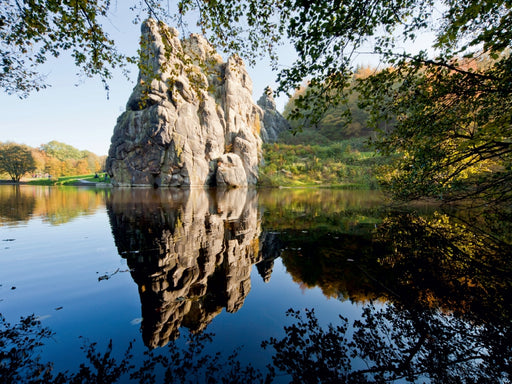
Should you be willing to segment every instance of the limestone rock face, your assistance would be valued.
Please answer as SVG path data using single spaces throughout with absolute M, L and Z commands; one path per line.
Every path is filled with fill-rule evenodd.
M 262 110 L 252 100 L 252 83 L 242 60 L 236 56 L 231 56 L 226 63 L 204 37 L 193 34 L 187 39 L 179 40 L 177 30 L 149 18 L 142 26 L 141 65 L 138 81 L 127 103 L 126 111 L 118 118 L 111 141 L 107 165 L 107 170 L 114 186 L 193 186 L 216 185 L 218 164 L 225 164 L 225 153 L 233 161 L 241 164 L 245 173 L 245 185 L 256 184 L 261 156 L 261 139 L 260 135 Z M 237 184 L 242 183 L 236 178 Z
M 241 158 L 233 154 L 225 154 L 219 158 L 216 176 L 216 180 L 217 186 L 229 186 L 238 187 L 243 186 L 247 184 L 247 179 Z
M 264 142 L 276 142 L 280 133 L 290 129 L 290 125 L 286 119 L 277 111 L 275 101 L 272 95 L 273 91 L 268 87 L 267 87 L 257 103 L 261 108 L 263 112 L 263 125 L 261 129 L 261 137 Z

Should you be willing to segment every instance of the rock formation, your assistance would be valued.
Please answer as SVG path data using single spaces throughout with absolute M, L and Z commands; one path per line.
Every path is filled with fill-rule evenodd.
M 141 63 L 138 82 L 129 99 L 126 110 L 118 119 L 113 135 L 107 161 L 107 170 L 114 186 L 194 186 L 215 185 L 238 186 L 256 184 L 261 156 L 261 140 L 260 135 L 262 110 L 252 101 L 252 83 L 242 60 L 236 56 L 231 56 L 226 63 L 204 37 L 192 33 L 189 39 L 179 40 L 177 30 L 150 18 L 142 24 Z
M 262 140 L 265 142 L 276 142 L 281 132 L 290 130 L 290 125 L 286 119 L 277 111 L 272 89 L 270 87 L 266 87 L 265 91 L 258 101 L 257 103 L 261 108 L 263 112 L 261 134 Z
M 236 312 L 241 308 L 251 288 L 250 276 L 253 264 L 266 261 L 262 251 L 265 246 L 260 242 L 261 228 L 261 212 L 259 208 L 255 189 L 219 189 L 215 190 L 191 189 L 122 189 L 112 189 L 107 202 L 107 207 L 116 245 L 120 255 L 127 260 L 133 279 L 138 285 L 142 311 L 142 335 L 145 344 L 152 348 L 165 345 L 179 336 L 179 327 L 184 326 L 195 332 L 203 330 L 224 309 L 228 312 Z M 272 263 L 266 262 L 261 272 L 264 279 L 270 279 Z

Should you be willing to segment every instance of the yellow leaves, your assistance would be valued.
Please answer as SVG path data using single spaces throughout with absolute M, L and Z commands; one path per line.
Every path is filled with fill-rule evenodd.
M 363 66 L 358 68 L 354 73 L 354 77 L 356 80 L 365 79 L 375 74 L 376 70 L 377 69 L 372 67 L 368 65 L 367 66 Z
M 225 145 L 224 153 L 231 153 L 233 150 L 233 143 L 230 143 Z
M 255 117 L 252 128 L 253 133 L 260 135 L 261 129 L 261 122 L 259 116 L 259 114 L 256 114 Z

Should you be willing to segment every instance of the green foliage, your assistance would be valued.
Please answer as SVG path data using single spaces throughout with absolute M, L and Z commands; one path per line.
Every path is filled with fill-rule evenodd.
M 8 174 L 14 182 L 19 182 L 22 176 L 29 172 L 33 172 L 36 168 L 34 159 L 28 147 L 11 143 L 4 144 L 0 144 L 0 172 L 4 172 Z
M 341 188 L 358 188 L 373 189 L 377 188 L 377 182 L 372 170 L 375 166 L 382 163 L 383 159 L 366 149 L 362 139 L 352 139 L 323 146 L 319 145 L 293 145 L 278 143 L 264 145 L 264 166 L 260 168 L 260 185 L 265 186 L 333 186 Z
M 77 149 L 70 145 L 53 140 L 45 144 L 41 145 L 40 149 L 50 156 L 54 157 L 60 161 L 64 161 L 70 159 L 80 159 L 86 157 L 85 151 L 81 151 Z
M 0 87 L 10 94 L 17 94 L 22 97 L 27 96 L 30 92 L 42 89 L 47 86 L 42 75 L 38 71 L 38 67 L 50 57 L 59 57 L 62 52 L 69 51 L 77 67 L 87 76 L 99 76 L 107 88 L 107 80 L 111 78 L 113 69 L 117 67 L 123 67 L 134 60 L 118 52 L 115 43 L 105 31 L 103 26 L 107 19 L 111 4 L 110 0 L 79 0 L 69 1 L 45 0 L 15 1 L 3 1 L 0 10 L 0 39 L 2 43 L 0 50 L 1 58 Z
M 116 68 L 121 68 L 126 74 L 127 64 L 137 63 L 137 59 L 119 51 L 116 43 L 106 31 L 105 26 L 110 23 L 109 14 L 121 5 L 107 0 L 77 0 L 64 2 L 56 0 L 44 0 L 18 1 L 8 0 L 2 2 L 0 9 L 0 39 L 2 43 L 0 50 L 0 87 L 8 93 L 26 97 L 30 92 L 38 91 L 47 87 L 44 76 L 37 69 L 51 57 L 58 57 L 65 52 L 69 52 L 83 75 L 90 77 L 98 75 L 108 91 L 108 82 Z M 132 22 L 139 24 L 142 18 L 151 17 L 159 21 L 165 21 L 170 24 L 187 28 L 183 16 L 187 13 L 193 13 L 197 18 L 197 25 L 215 46 L 222 47 L 225 51 L 236 52 L 254 64 L 258 55 L 262 56 L 269 55 L 275 65 L 276 61 L 275 47 L 285 30 L 285 25 L 280 26 L 273 20 L 280 12 L 287 12 L 284 1 L 255 0 L 235 2 L 223 0 L 206 2 L 197 2 L 193 0 L 183 0 L 173 3 L 154 0 L 133 0 L 127 4 L 133 12 Z
M 358 79 L 370 76 L 377 70 L 367 67 L 361 67 L 356 70 L 346 91 L 346 98 L 335 104 L 331 102 L 323 111 L 323 115 L 315 119 L 315 106 L 304 102 L 305 97 L 314 97 L 316 90 L 309 84 L 297 89 L 285 106 L 283 114 L 290 122 L 293 133 L 287 132 L 283 134 L 280 141 L 292 144 L 303 143 L 312 143 L 325 144 L 326 142 L 343 140 L 354 137 L 367 137 L 374 136 L 374 127 L 369 124 L 369 113 L 359 106 L 360 93 L 355 89 Z M 328 93 L 337 93 L 336 89 Z
M 361 85 L 367 95 L 378 95 L 387 99 L 381 111 L 373 111 L 375 121 L 386 119 L 391 114 L 399 117 L 392 132 L 382 132 L 376 143 L 376 148 L 386 155 L 398 154 L 393 164 L 384 171 L 382 181 L 401 199 L 415 199 L 425 196 L 447 200 L 482 198 L 489 202 L 503 202 L 512 199 L 512 126 L 511 115 L 512 105 L 511 72 L 501 73 L 500 67 L 509 65 L 510 57 L 507 53 L 495 60 L 486 55 L 476 58 L 455 60 L 448 66 L 431 65 L 427 66 L 411 64 L 402 66 L 401 71 L 409 72 L 399 86 L 390 92 L 389 85 L 391 81 L 396 82 L 400 74 L 388 72 L 373 80 Z M 503 84 L 503 76 L 510 78 Z

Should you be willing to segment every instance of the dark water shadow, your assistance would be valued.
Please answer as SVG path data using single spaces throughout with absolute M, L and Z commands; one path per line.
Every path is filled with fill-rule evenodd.
M 110 381 L 154 382 L 164 378 L 169 382 L 269 382 L 319 383 L 396 382 L 469 383 L 509 382 L 512 374 L 512 273 L 510 261 L 511 249 L 507 234 L 488 230 L 507 226 L 465 214 L 454 215 L 436 209 L 391 211 L 374 206 L 339 210 L 314 207 L 309 197 L 302 203 L 274 209 L 271 201 L 259 199 L 253 190 L 201 191 L 119 190 L 107 199 L 107 207 L 117 248 L 121 256 L 126 259 L 141 297 L 143 341 L 149 348 L 142 359 L 134 358 L 129 347 L 122 359 L 113 358 L 111 345 L 100 351 L 95 343 L 84 345 L 84 364 L 75 372 L 55 373 L 39 363 L 37 350 L 51 334 L 33 318 L 12 326 L 2 322 L 2 367 L 5 377 L 43 378 L 48 382 L 87 382 Z M 262 347 L 272 352 L 272 362 L 265 370 L 242 364 L 236 351 L 209 352 L 213 336 L 204 330 L 222 309 L 233 312 L 239 310 L 250 291 L 250 270 L 255 263 L 265 281 L 270 277 L 273 260 L 279 255 L 295 281 L 310 287 L 319 287 L 327 297 L 358 303 L 362 316 L 356 320 L 342 317 L 326 327 L 312 310 L 288 310 L 290 322 L 283 326 L 283 335 L 262 340 Z M 184 344 L 176 344 L 180 327 L 191 329 Z

